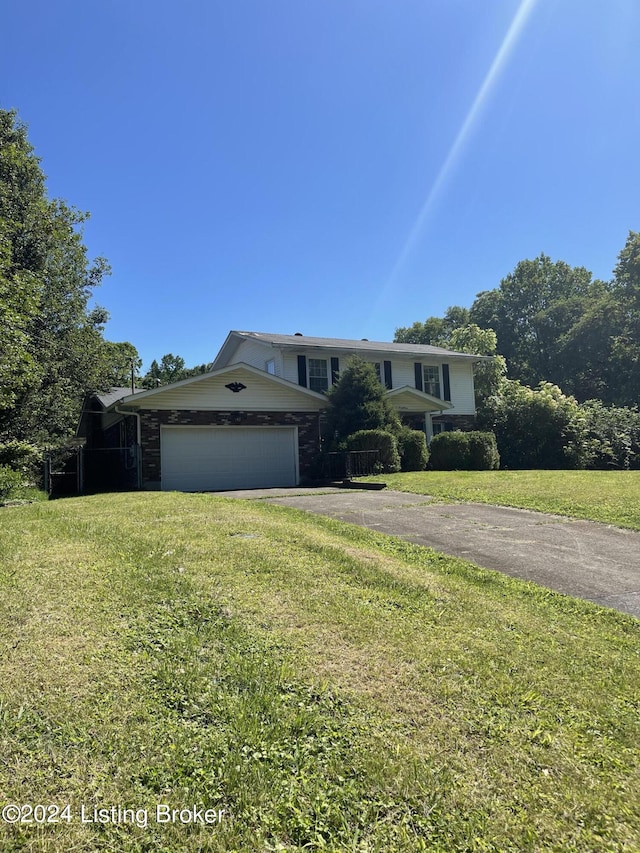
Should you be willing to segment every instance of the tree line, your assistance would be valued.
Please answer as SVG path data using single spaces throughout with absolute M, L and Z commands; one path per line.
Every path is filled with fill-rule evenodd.
M 395 341 L 427 344 L 494 357 L 478 367 L 476 389 L 479 427 L 495 432 L 503 465 L 510 467 L 640 467 L 640 233 L 630 231 L 609 281 L 594 280 L 589 270 L 554 260 L 543 254 L 533 260 L 524 260 L 493 289 L 479 293 L 470 308 L 452 305 L 442 317 L 433 316 L 396 331 Z
M 44 449 L 60 446 L 74 434 L 83 400 L 88 394 L 130 384 L 132 371 L 137 382 L 148 388 L 207 370 L 205 365 L 189 370 L 181 358 L 169 354 L 154 362 L 145 376 L 140 378 L 141 361 L 136 347 L 130 342 L 111 342 L 103 336 L 109 313 L 92 303 L 96 290 L 110 270 L 105 258 L 88 259 L 82 228 L 89 216 L 61 200 L 48 198 L 41 163 L 28 139 L 27 130 L 14 110 L 0 110 L 0 464 L 21 468 L 32 466 Z

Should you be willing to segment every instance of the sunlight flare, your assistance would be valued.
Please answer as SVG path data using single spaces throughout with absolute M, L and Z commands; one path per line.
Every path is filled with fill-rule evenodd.
M 397 259 L 387 282 L 375 306 L 375 314 L 385 302 L 386 298 L 393 289 L 399 272 L 416 245 L 425 228 L 428 218 L 435 208 L 438 197 L 461 156 L 462 152 L 481 113 L 507 64 L 519 37 L 529 19 L 537 0 L 522 0 L 505 36 L 468 112 L 419 212 Z

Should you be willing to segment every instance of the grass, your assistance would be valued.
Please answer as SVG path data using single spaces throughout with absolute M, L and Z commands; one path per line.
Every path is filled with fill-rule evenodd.
M 0 807 L 10 803 L 70 805 L 69 818 L 53 825 L 0 824 L 2 851 L 437 851 L 632 851 L 640 849 L 640 633 L 638 620 L 550 592 L 374 532 L 279 507 L 198 495 L 129 493 L 4 508 L 0 514 Z M 176 809 L 207 808 L 224 811 L 219 824 L 155 821 L 158 802 Z M 120 806 L 148 816 L 146 827 L 129 820 L 81 823 L 81 806 L 90 818 L 94 808 Z
M 429 471 L 375 476 L 367 479 L 386 482 L 390 488 L 420 494 L 430 495 L 446 501 L 470 501 L 523 508 L 582 518 L 640 530 L 640 471 L 555 471 L 533 470 L 529 471 Z

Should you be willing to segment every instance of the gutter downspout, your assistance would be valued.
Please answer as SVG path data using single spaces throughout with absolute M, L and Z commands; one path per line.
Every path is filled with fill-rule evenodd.
M 134 416 L 136 419 L 136 438 L 138 450 L 137 479 L 137 487 L 140 491 L 142 488 L 142 474 L 141 470 L 142 460 L 141 427 L 140 412 L 137 410 L 115 404 L 114 408 L 117 413 L 127 416 Z

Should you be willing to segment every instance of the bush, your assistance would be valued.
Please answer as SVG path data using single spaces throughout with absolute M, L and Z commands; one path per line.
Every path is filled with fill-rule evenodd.
M 499 457 L 494 433 L 474 431 L 469 432 L 453 431 L 438 434 L 433 439 L 430 446 L 430 460 L 431 468 L 435 470 L 494 470 L 499 468 Z
M 394 435 L 384 430 L 377 429 L 360 430 L 348 436 L 345 442 L 345 447 L 347 451 L 370 450 L 379 450 L 381 473 L 394 473 L 400 471 L 400 457 L 398 449 L 398 443 Z
M 606 406 L 599 400 L 589 400 L 579 406 L 585 418 L 588 440 L 589 455 L 586 467 L 593 469 L 640 469 L 640 413 L 637 408 Z
M 478 422 L 481 428 L 495 433 L 502 466 L 511 469 L 563 469 L 583 468 L 588 458 L 588 446 L 585 419 L 576 400 L 563 394 L 560 388 L 550 383 L 541 382 L 535 390 L 513 380 L 503 380 L 498 393 L 487 399 L 478 411 Z
M 33 480 L 37 478 L 41 471 L 42 467 L 42 453 L 36 446 L 28 442 L 17 439 L 11 439 L 0 442 L 0 466 L 6 466 L 21 473 L 29 480 Z
M 490 432 L 472 431 L 466 433 L 468 445 L 468 470 L 497 470 L 500 466 L 500 460 L 495 433 Z
M 426 440 L 424 432 L 406 427 L 402 429 L 398 435 L 398 447 L 400 455 L 402 471 L 420 471 L 425 470 L 428 462 L 429 456 Z
M 453 431 L 436 434 L 430 444 L 430 467 L 435 470 L 460 470 L 466 468 L 467 452 L 468 443 L 464 433 L 460 431 Z
M 11 497 L 23 484 L 23 476 L 18 472 L 4 465 L 0 465 L 0 500 L 4 500 Z

